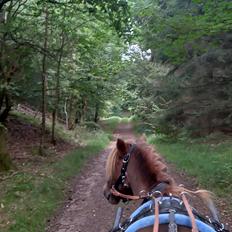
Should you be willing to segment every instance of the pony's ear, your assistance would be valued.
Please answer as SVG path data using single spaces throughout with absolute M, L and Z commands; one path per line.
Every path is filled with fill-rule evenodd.
M 121 139 L 117 139 L 117 144 L 116 145 L 118 150 L 121 154 L 122 156 L 125 155 L 126 151 L 126 146 L 125 142 Z

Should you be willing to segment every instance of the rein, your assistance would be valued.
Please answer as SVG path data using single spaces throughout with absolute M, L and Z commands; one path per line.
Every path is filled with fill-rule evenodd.
M 154 207 L 155 205 L 155 211 L 154 209 L 155 215 L 155 219 L 156 217 L 155 223 L 153 228 L 153 232 L 158 232 L 159 228 L 159 202 L 157 199 L 158 196 L 162 196 L 162 192 L 155 189 L 158 189 L 159 185 L 164 185 L 164 183 L 167 187 L 167 183 L 161 182 L 163 183 L 158 184 L 152 191 L 146 193 L 142 192 L 141 193 L 141 194 L 136 196 L 123 194 L 118 191 L 114 188 L 114 185 L 111 189 L 111 193 L 116 196 L 119 197 L 123 198 L 127 200 L 134 200 L 149 199 L 153 199 L 155 202 Z M 182 193 L 181 194 L 181 198 L 184 204 L 190 218 L 192 226 L 192 232 L 199 232 L 196 224 L 195 218 L 190 205 L 186 197 L 184 192 Z
M 114 185 L 112 187 L 110 191 L 114 196 L 120 197 L 126 200 L 138 200 L 145 199 L 143 200 L 150 199 L 156 197 L 161 196 L 168 184 L 167 182 L 162 182 L 158 184 L 152 189 L 152 190 L 146 193 L 145 191 L 141 191 L 140 195 L 136 196 L 134 195 L 130 195 L 121 193 L 116 189 Z

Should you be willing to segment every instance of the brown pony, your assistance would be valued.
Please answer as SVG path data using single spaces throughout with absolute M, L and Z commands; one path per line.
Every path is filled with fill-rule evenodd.
M 116 143 L 116 146 L 108 157 L 106 167 L 106 172 L 107 182 L 104 187 L 104 195 L 107 200 L 112 204 L 118 204 L 122 199 L 121 195 L 114 194 L 114 191 L 112 191 L 121 174 L 123 166 L 123 161 L 125 164 L 125 155 L 131 152 L 126 169 L 125 173 L 125 177 L 122 185 L 117 189 L 120 194 L 137 196 L 141 196 L 141 193 L 149 193 L 153 188 L 161 183 L 165 183 L 165 187 L 162 191 L 162 196 L 170 196 L 171 193 L 174 196 L 180 196 L 183 192 L 194 195 L 199 196 L 206 204 L 213 213 L 214 214 L 216 212 L 212 202 L 211 197 L 209 192 L 204 190 L 200 190 L 195 192 L 190 191 L 182 187 L 178 186 L 170 175 L 168 174 L 166 165 L 164 163 L 161 157 L 154 152 L 152 148 L 142 141 L 136 143 L 134 150 L 130 150 L 131 144 L 118 139 Z M 193 231 L 191 228 L 184 226 L 178 226 L 178 231 L 183 232 Z M 167 231 L 169 225 L 159 225 L 159 232 Z M 146 228 L 137 230 L 143 232 L 148 232 L 152 231 L 152 226 Z

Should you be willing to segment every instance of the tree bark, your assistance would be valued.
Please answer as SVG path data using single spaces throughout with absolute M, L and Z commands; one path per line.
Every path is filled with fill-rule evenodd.
M 0 171 L 10 170 L 9 169 L 11 168 L 12 164 L 12 163 L 9 153 L 8 154 L 7 149 L 6 142 L 7 144 L 6 135 L 6 131 L 2 125 L 0 123 Z
M 55 104 L 52 115 L 52 142 L 55 146 L 56 143 L 55 136 L 55 130 L 57 114 L 58 109 L 60 100 L 60 73 L 61 63 L 63 55 L 64 43 L 65 42 L 64 35 L 64 31 L 62 31 L 62 38 L 60 51 L 57 65 L 56 82 L 56 87 L 55 94 L 56 99 Z
M 99 119 L 99 104 L 97 103 L 96 102 L 95 109 L 94 122 L 97 123 Z
M 14 72 L 11 74 L 11 72 L 7 70 L 7 64 L 6 60 L 7 54 L 5 41 L 6 41 L 7 32 L 4 32 L 2 36 L 1 42 L 0 55 L 0 76 L 2 80 L 2 82 L 5 86 L 9 86 L 11 78 L 11 76 L 12 74 L 13 76 Z M 8 116 L 11 109 L 12 105 L 10 98 L 10 95 L 8 90 L 7 87 L 3 87 L 0 93 L 0 122 L 4 123 Z M 1 26 L 4 26 L 6 23 L 5 16 L 5 12 L 4 10 L 0 10 L 1 16 Z
M 43 155 L 44 153 L 45 131 L 46 133 L 46 92 L 47 74 L 47 64 L 46 66 L 47 59 L 47 55 L 45 54 L 43 54 L 42 65 L 42 73 L 41 78 L 42 90 L 41 88 L 42 94 L 41 111 L 42 115 L 41 130 L 40 147 L 39 152 L 40 150 L 40 155 Z M 48 48 L 48 20 L 49 18 L 48 7 L 46 3 L 44 11 L 45 15 L 45 19 L 44 38 L 44 50 L 47 50 Z
M 2 109 L 3 108 L 4 102 L 5 93 L 5 89 L 1 89 L 3 90 L 0 92 L 0 114 Z
M 4 120 L 6 120 L 8 116 L 12 106 L 10 97 L 8 93 L 7 92 L 6 90 L 4 95 L 5 101 L 5 109 L 1 112 L 0 117 L 0 122 L 2 123 L 6 121 Z
M 69 116 L 67 110 L 67 98 L 65 101 L 64 108 L 65 118 L 66 126 L 67 131 L 69 127 Z
M 73 123 L 73 105 L 74 97 L 72 94 L 69 99 L 69 103 L 68 112 L 69 116 L 68 121 L 68 128 L 69 130 L 73 129 L 74 124 Z
M 81 119 L 80 120 L 82 124 L 84 122 L 86 118 L 87 106 L 87 101 L 85 97 L 83 97 L 82 100 L 81 116 Z

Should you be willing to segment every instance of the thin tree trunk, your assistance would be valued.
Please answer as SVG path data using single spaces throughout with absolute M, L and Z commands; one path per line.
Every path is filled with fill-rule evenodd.
M 6 91 L 5 96 L 5 108 L 1 114 L 0 115 L 0 122 L 5 122 L 5 120 L 6 120 L 8 116 L 12 106 L 10 97 L 8 93 Z
M 0 171 L 10 170 L 9 169 L 11 168 L 12 164 L 12 162 L 9 154 L 7 150 L 7 146 L 6 131 L 2 125 L 0 123 Z
M 99 104 L 97 103 L 96 102 L 95 109 L 94 122 L 97 123 L 99 118 L 98 119 L 99 115 Z
M 46 130 L 46 91 L 47 73 L 47 68 L 46 64 L 47 60 L 47 56 L 45 52 L 43 55 L 42 64 L 42 99 L 41 110 L 42 116 L 41 129 L 40 148 L 40 154 L 43 155 L 44 151 L 45 134 Z M 43 47 L 46 52 L 48 48 L 48 19 L 49 15 L 48 11 L 48 7 L 46 4 L 45 9 L 45 22 L 44 41 L 44 45 Z
M 62 38 L 60 52 L 58 60 L 57 68 L 56 81 L 56 88 L 55 92 L 56 98 L 55 104 L 52 115 L 52 142 L 55 146 L 56 143 L 55 136 L 55 130 L 57 114 L 59 104 L 60 100 L 60 75 L 61 63 L 63 55 L 64 43 L 65 42 L 64 35 L 64 31 L 62 31 Z
M 82 102 L 81 117 L 81 123 L 83 123 L 84 122 L 86 118 L 87 106 L 87 101 L 85 97 L 82 98 Z
M 65 116 L 66 128 L 68 131 L 69 123 L 69 119 L 67 109 L 67 99 L 65 101 L 64 110 Z
M 3 109 L 4 100 L 5 92 L 5 88 L 1 90 L 3 91 L 0 92 L 0 114 L 1 112 L 2 107 Z
M 8 85 L 8 83 L 5 71 L 6 66 L 5 57 L 6 52 L 5 50 L 6 32 L 4 32 L 2 36 L 0 44 L 1 44 L 0 52 L 1 50 L 0 59 L 0 78 L 2 79 L 2 83 L 5 85 Z M 7 90 L 4 86 L 4 88 L 2 88 L 0 95 L 0 122 L 4 122 L 5 121 L 7 117 L 11 107 L 8 106 L 10 105 L 7 105 L 9 102 L 7 98 Z M 3 28 L 6 23 L 5 16 L 5 10 L 1 10 L 0 12 L 1 14 L 0 18 L 1 18 L 0 24 Z
M 68 110 L 69 114 L 68 123 L 68 128 L 70 131 L 73 127 L 73 103 L 74 97 L 75 96 L 71 95 L 69 101 L 69 105 Z

